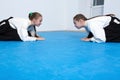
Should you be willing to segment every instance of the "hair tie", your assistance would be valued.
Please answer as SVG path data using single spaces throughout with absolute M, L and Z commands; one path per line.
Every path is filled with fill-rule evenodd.
M 32 16 L 33 14 L 33 12 L 30 12 L 29 15 Z

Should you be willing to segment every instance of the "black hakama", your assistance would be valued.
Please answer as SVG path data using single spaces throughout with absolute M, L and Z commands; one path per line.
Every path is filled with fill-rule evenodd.
M 17 32 L 17 30 L 12 28 L 9 23 L 9 19 L 12 19 L 12 17 L 9 18 L 0 22 L 0 41 L 21 41 L 21 40 Z
M 120 42 L 120 20 L 119 19 L 115 17 L 111 17 L 111 20 L 109 25 L 104 28 L 105 32 L 106 40 L 106 42 Z M 93 36 L 93 35 L 90 31 L 89 34 L 87 37 L 88 38 L 92 38 Z M 115 20 L 118 22 L 117 24 L 115 21 Z
M 116 17 L 113 17 L 111 18 L 111 21 L 109 25 L 103 29 L 105 30 L 105 35 L 106 35 L 106 42 L 120 42 L 120 20 L 117 18 Z M 117 21 L 116 23 L 115 20 Z M 117 23 L 117 22 L 119 22 Z

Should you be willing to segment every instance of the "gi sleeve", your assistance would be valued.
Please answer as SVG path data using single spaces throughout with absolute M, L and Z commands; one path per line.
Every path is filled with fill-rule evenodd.
M 36 41 L 36 39 L 37 38 L 33 37 L 28 36 L 28 32 L 26 28 L 24 27 L 20 27 L 22 28 L 18 28 L 17 30 L 20 37 L 22 41 Z
M 91 31 L 93 35 L 93 37 L 91 39 L 92 42 L 103 43 L 101 42 L 106 42 L 105 32 L 103 28 L 103 25 L 102 25 L 98 23 L 94 23 L 89 25 Z

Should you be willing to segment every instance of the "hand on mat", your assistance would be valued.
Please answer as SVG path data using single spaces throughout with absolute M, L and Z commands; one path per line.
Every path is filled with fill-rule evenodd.
M 37 40 L 45 40 L 45 38 L 39 37 L 38 36 Z
M 91 38 L 83 38 L 80 40 L 88 42 L 89 40 L 90 42 Z

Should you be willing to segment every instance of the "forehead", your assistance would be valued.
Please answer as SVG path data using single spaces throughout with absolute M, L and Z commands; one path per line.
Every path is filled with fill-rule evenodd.
M 42 16 L 37 17 L 40 19 L 42 19 Z
M 80 21 L 75 20 L 72 22 L 77 23 Z

